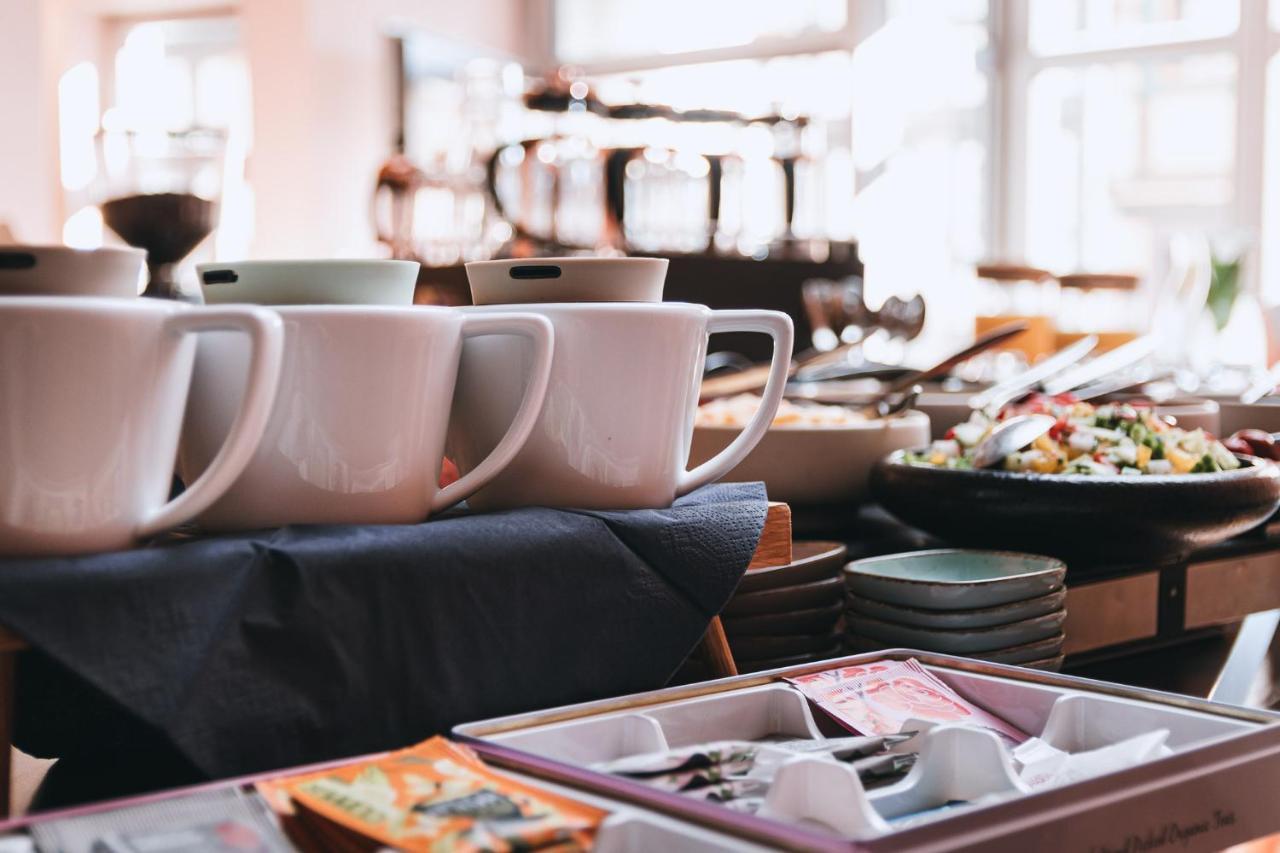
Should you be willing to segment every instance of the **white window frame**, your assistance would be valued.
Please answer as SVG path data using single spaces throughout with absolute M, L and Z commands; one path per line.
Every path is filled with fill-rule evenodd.
M 1280 48 L 1280 35 L 1271 29 L 1268 14 L 1268 0 L 1239 0 L 1239 23 L 1236 31 L 1219 37 L 1097 48 L 1042 56 L 1032 53 L 1028 37 L 1028 4 L 1025 0 L 993 0 L 992 17 L 996 25 L 996 98 L 998 118 L 997 148 L 1002 154 L 993 196 L 996 213 L 993 243 L 1003 257 L 1024 258 L 1027 242 L 1027 122 L 1029 82 L 1037 73 L 1046 68 L 1169 58 L 1180 58 L 1207 53 L 1229 53 L 1237 59 L 1237 89 L 1233 221 L 1223 225 L 1245 229 L 1259 236 L 1258 263 L 1248 265 L 1246 273 L 1254 285 L 1261 268 L 1280 264 L 1280 257 L 1268 257 L 1265 232 L 1263 186 L 1266 173 L 1267 66 Z
M 846 0 L 846 23 L 840 30 L 756 41 L 751 44 L 667 54 L 646 54 L 573 64 L 588 76 L 651 70 L 668 67 L 737 60 L 767 59 L 782 56 L 852 50 L 868 30 L 868 24 L 883 17 L 884 0 Z M 529 52 L 544 68 L 555 68 L 557 63 L 554 38 L 555 24 L 555 0 L 534 0 L 530 6 L 530 23 L 541 20 L 543 25 L 530 27 L 544 43 L 532 46 Z

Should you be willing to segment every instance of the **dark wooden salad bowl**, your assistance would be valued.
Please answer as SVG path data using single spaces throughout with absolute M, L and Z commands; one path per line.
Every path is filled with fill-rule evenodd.
M 912 451 L 897 451 L 879 462 L 872 472 L 871 483 L 876 500 L 900 519 L 957 545 L 1025 551 L 1058 557 L 1084 570 L 1091 566 L 1173 561 L 1199 548 L 1247 531 L 1269 518 L 1280 505 L 1280 469 L 1274 462 L 1238 454 L 1243 467 L 1231 471 L 1177 475 L 1103 476 L 1024 473 L 989 470 L 956 470 L 906 463 L 905 456 Z

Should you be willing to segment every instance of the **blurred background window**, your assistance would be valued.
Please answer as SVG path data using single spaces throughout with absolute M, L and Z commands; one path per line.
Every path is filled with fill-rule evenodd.
M 1144 269 L 1160 251 L 1171 230 L 1216 230 L 1233 219 L 1235 196 L 1237 59 L 1231 54 L 1208 53 L 1173 59 L 1149 59 L 1044 68 L 1033 75 L 1028 88 L 1026 193 L 1027 199 L 1027 258 L 1032 264 L 1054 270 Z
M 929 0 L 675 3 L 665 11 L 647 3 L 556 0 L 554 20 L 555 60 L 576 63 L 604 101 L 668 104 L 682 110 L 721 109 L 752 115 L 801 115 L 810 120 L 800 144 L 813 168 L 798 178 L 794 236 L 857 240 L 870 302 L 927 291 L 933 317 L 926 339 L 955 337 L 968 331 L 965 288 L 948 285 L 993 250 L 993 50 L 991 6 L 986 0 Z M 767 138 L 731 137 L 709 127 L 670 132 L 704 153 L 731 150 L 743 160 L 741 250 L 748 254 L 778 231 L 779 185 L 767 162 L 777 146 Z
M 641 4 L 630 0 L 557 0 L 555 7 L 555 42 L 557 57 L 563 62 L 584 63 L 601 60 L 614 61 L 749 45 L 766 49 L 788 39 L 845 31 L 850 20 L 848 0 L 697 0 L 647 0 Z
M 452 14 L 444 0 L 388 5 L 327 0 L 300 26 L 294 4 L 234 3 L 222 8 L 191 0 L 97 0 L 64 22 L 78 36 L 56 46 L 58 162 L 22 187 L 53 183 L 59 198 L 8 203 L 5 218 L 59 228 L 65 242 L 87 246 L 114 239 L 101 211 L 111 199 L 175 191 L 217 202 L 217 228 L 194 257 L 272 254 L 411 255 L 436 268 L 513 251 L 651 252 L 823 263 L 842 256 L 862 270 L 868 304 L 922 292 L 930 306 L 925 335 L 911 345 L 932 353 L 973 333 L 979 260 L 1029 264 L 1056 272 L 1135 272 L 1151 294 L 1170 275 L 1174 243 L 1186 235 L 1209 239 L 1221 254 L 1243 254 L 1240 282 L 1265 305 L 1280 303 L 1280 0 L 477 0 L 477 12 Z M 19 141 L 31 151 L 43 144 L 43 127 Z M 256 187 L 244 180 L 251 151 Z
M 1044 55 L 1194 41 L 1231 34 L 1239 24 L 1238 0 L 1030 0 L 1029 44 L 1034 53 Z
M 247 254 L 253 230 L 253 196 L 244 174 L 252 139 L 252 95 L 247 62 L 242 50 L 239 18 L 229 14 L 217 16 L 198 15 L 171 19 L 107 18 L 102 27 L 105 62 L 80 62 L 63 75 L 59 87 L 61 174 L 69 212 L 62 233 L 66 243 L 87 248 L 103 244 L 104 222 L 98 206 L 114 198 L 182 193 L 208 201 L 215 220 L 191 223 L 188 250 L 212 231 L 216 237 L 201 247 L 197 257 L 242 257 Z
M 1006 128 L 1010 170 L 1003 208 L 1003 247 L 1033 264 L 1056 270 L 1129 270 L 1159 275 L 1166 260 L 1170 238 L 1179 233 L 1204 233 L 1217 240 L 1257 242 L 1263 169 L 1264 61 L 1275 49 L 1274 37 L 1266 31 L 1266 4 L 1233 0 L 1034 0 L 1007 11 L 1003 84 L 1008 106 Z

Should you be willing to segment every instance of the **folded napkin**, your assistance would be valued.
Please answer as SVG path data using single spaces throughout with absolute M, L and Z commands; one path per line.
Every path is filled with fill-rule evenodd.
M 533 508 L 472 515 L 461 511 L 418 525 L 301 527 L 215 537 L 79 558 L 0 560 L 0 621 L 35 647 L 19 659 L 17 743 L 30 753 L 91 759 L 106 771 L 112 762 L 147 758 L 206 777 L 221 777 L 404 746 L 466 721 L 655 688 L 664 684 L 699 640 L 709 619 L 727 602 L 754 550 L 767 514 L 764 487 L 758 483 L 707 486 L 664 510 L 592 511 Z

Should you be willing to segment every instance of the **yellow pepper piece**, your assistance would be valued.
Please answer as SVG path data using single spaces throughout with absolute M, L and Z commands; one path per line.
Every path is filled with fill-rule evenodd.
M 1195 456 L 1183 452 L 1175 448 L 1166 448 L 1166 455 L 1176 473 L 1188 473 L 1195 466 L 1197 459 Z
M 1054 473 L 1058 470 L 1060 462 L 1059 457 L 1055 454 L 1047 454 L 1034 459 L 1030 465 L 1030 470 L 1044 474 Z
M 1137 467 L 1145 470 L 1151 459 L 1152 454 L 1152 450 L 1149 446 L 1143 445 L 1137 446 L 1136 457 Z
M 1039 437 L 1032 443 L 1034 448 L 1052 456 L 1057 456 L 1058 452 L 1058 446 L 1047 434 Z
M 929 457 L 929 463 L 933 465 L 944 465 L 947 457 L 941 452 L 936 452 Z

